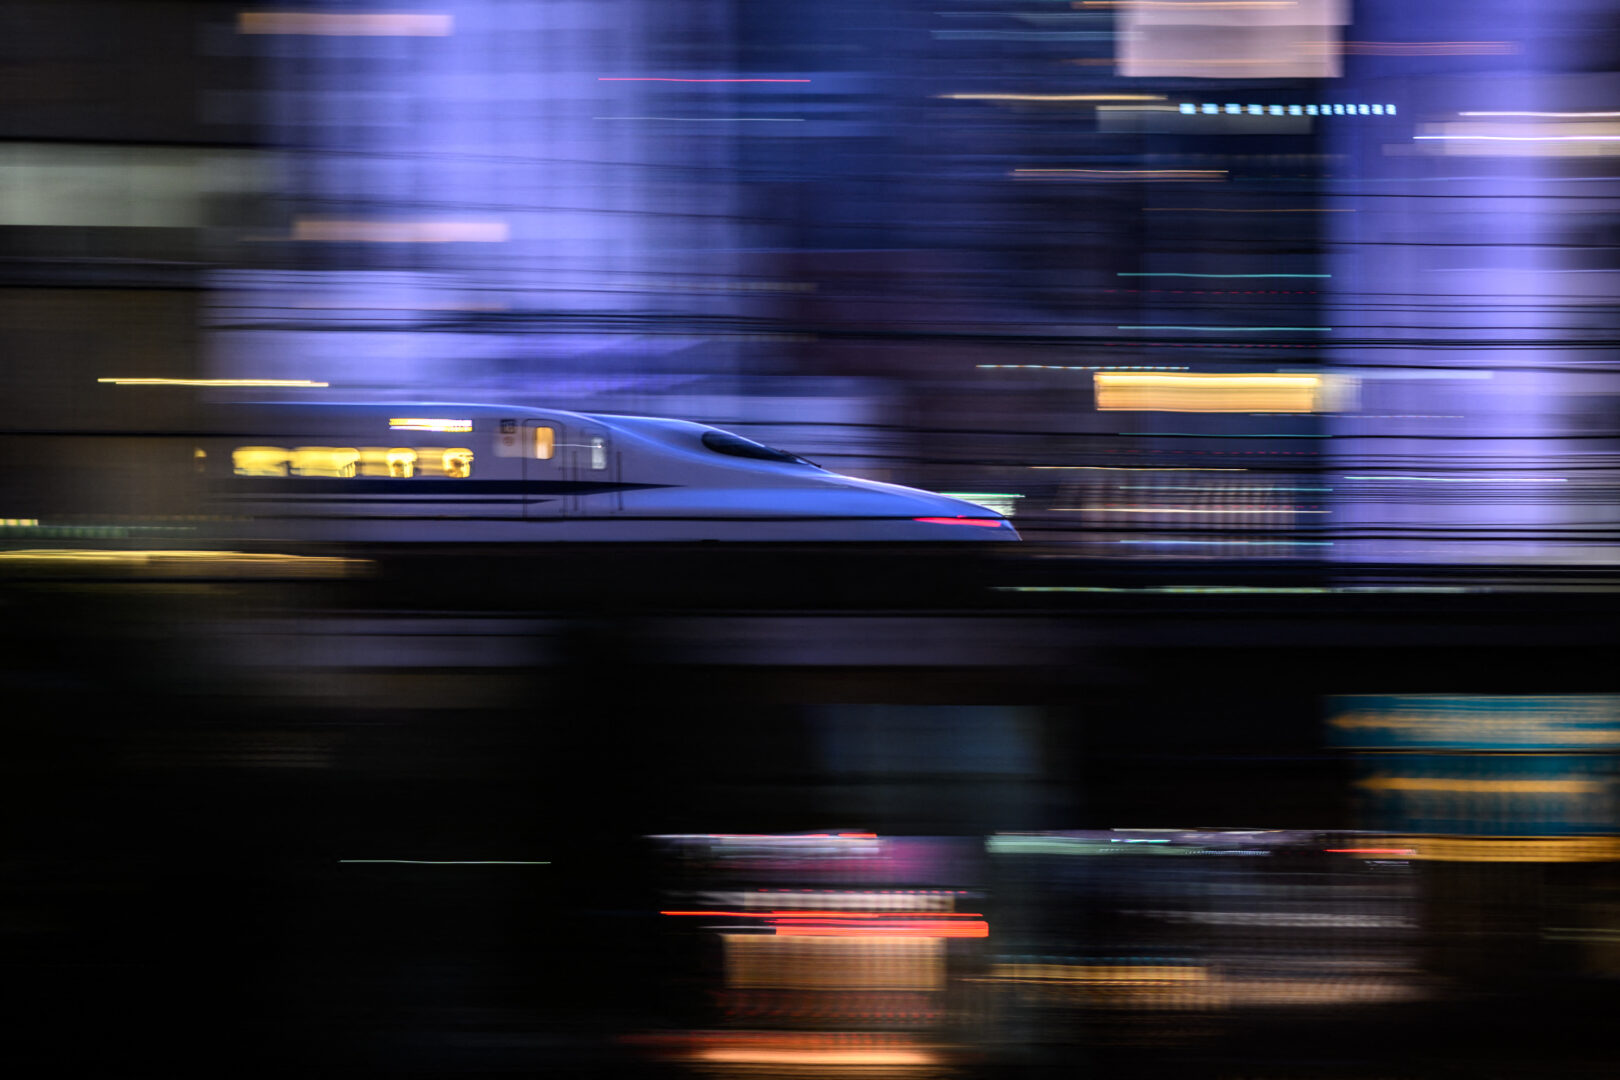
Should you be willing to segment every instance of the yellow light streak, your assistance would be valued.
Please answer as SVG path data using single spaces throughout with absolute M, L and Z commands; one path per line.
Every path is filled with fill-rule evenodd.
M 1369 778 L 1358 782 L 1357 786 L 1376 791 L 1441 792 L 1473 794 L 1591 794 L 1606 791 L 1610 785 L 1605 781 L 1562 779 L 1478 780 L 1455 778 L 1413 777 L 1389 777 Z
M 152 549 L 133 550 L 95 549 L 28 549 L 0 552 L 0 564 L 41 569 L 64 565 L 133 571 L 246 574 L 286 572 L 302 576 L 344 576 L 366 570 L 373 564 L 365 559 L 216 550 Z
M 1308 374 L 1243 373 L 1201 374 L 1114 372 L 1098 372 L 1093 375 L 1098 411 L 1243 412 L 1308 413 L 1320 410 L 1325 382 L 1323 376 Z
M 472 419 L 408 418 L 392 418 L 389 422 L 390 429 L 455 433 L 471 432 L 473 428 Z
M 1380 838 L 1380 845 L 1416 848 L 1416 854 L 1408 857 L 1420 860 L 1454 862 L 1588 862 L 1620 860 L 1620 837 L 1608 836 L 1578 837 L 1497 838 L 1447 837 L 1398 837 Z
M 96 379 L 98 383 L 118 385 L 162 386 L 225 387 L 240 387 L 321 388 L 330 386 L 328 382 L 299 379 L 195 379 L 173 378 L 133 378 L 109 377 Z

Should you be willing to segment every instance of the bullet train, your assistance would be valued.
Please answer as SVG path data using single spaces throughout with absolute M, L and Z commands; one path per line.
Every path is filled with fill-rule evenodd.
M 1012 523 L 990 509 L 943 495 L 833 473 L 799 457 L 717 428 L 679 420 L 491 405 L 423 404 L 252 403 L 216 407 L 215 424 L 193 452 L 211 512 L 229 519 L 231 533 L 242 538 L 378 542 L 819 541 L 1019 541 Z

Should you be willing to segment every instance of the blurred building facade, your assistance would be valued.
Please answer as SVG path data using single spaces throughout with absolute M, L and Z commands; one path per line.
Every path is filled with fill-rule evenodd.
M 1605 219 L 1609 15 L 1586 0 L 1545 5 L 1233 4 L 827 2 L 785 5 L 504 0 L 305 2 L 258 9 L 220 2 L 17 4 L 4 135 L 7 331 L 23 359 L 7 375 L 31 417 L 13 430 L 185 430 L 190 394 L 97 387 L 111 375 L 320 380 L 328 397 L 490 400 L 666 414 L 738 426 L 836 467 L 1017 505 L 1027 536 L 1081 542 L 1088 554 L 1438 562 L 1591 561 L 1610 557 L 1612 385 L 1601 367 L 1610 294 Z M 74 482 L 20 480 L 13 515 L 57 512 L 63 492 L 133 509 L 138 454 L 116 484 L 88 458 Z M 1203 375 L 1271 378 L 1267 393 L 1246 397 Z M 1122 373 L 1147 380 L 1122 398 L 1102 381 Z M 1313 396 L 1278 404 L 1290 378 Z

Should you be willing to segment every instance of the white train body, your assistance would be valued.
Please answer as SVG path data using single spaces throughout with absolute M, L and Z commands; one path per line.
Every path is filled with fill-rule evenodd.
M 198 459 L 214 513 L 230 517 L 233 535 L 261 539 L 285 538 L 368 542 L 829 541 L 1010 541 L 1020 539 L 1009 521 L 986 507 L 929 492 L 841 475 L 719 429 L 685 421 L 485 405 L 256 403 L 221 407 L 219 432 L 204 440 Z

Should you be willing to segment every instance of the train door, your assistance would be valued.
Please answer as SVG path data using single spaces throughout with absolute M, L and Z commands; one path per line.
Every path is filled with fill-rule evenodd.
M 521 423 L 503 420 L 501 439 L 510 441 L 523 463 L 524 517 L 547 518 L 562 516 L 567 490 L 564 436 L 561 426 L 553 422 L 540 420 L 526 420 Z M 508 424 L 512 426 L 512 431 L 506 430 Z
M 565 504 L 566 514 L 595 516 L 618 512 L 622 507 L 622 496 L 616 489 L 619 467 L 608 429 L 596 425 L 582 424 L 569 427 L 567 444 L 561 447 L 570 492 Z

